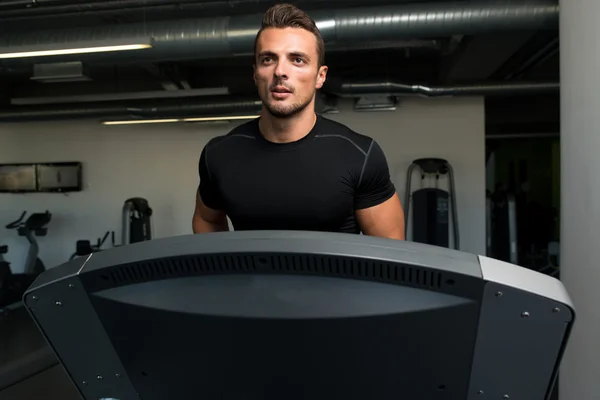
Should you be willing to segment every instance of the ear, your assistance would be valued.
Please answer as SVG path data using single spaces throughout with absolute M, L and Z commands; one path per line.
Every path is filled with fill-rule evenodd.
M 319 69 L 316 82 L 316 89 L 321 89 L 326 80 L 326 76 L 328 71 L 328 67 L 326 66 L 321 66 Z
M 254 62 L 253 67 L 253 79 L 256 86 L 257 86 L 256 68 L 256 65 Z

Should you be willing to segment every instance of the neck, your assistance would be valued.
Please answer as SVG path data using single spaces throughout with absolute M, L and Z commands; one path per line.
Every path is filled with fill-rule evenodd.
M 261 117 L 259 121 L 259 127 L 262 134 L 268 141 L 279 143 L 293 142 L 301 139 L 307 135 L 314 127 L 316 120 L 316 115 L 312 107 L 308 107 L 298 114 L 288 118 L 279 118 L 275 117 L 265 110 L 261 113 Z

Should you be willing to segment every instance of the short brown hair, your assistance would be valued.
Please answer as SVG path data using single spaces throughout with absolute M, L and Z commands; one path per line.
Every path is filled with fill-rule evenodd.
M 254 52 L 256 58 L 256 48 L 259 37 L 263 30 L 270 28 L 302 28 L 314 34 L 317 41 L 317 47 L 319 66 L 325 65 L 325 48 L 324 41 L 318 28 L 314 20 L 308 16 L 308 14 L 291 4 L 281 3 L 271 7 L 265 12 L 260 29 L 255 37 Z

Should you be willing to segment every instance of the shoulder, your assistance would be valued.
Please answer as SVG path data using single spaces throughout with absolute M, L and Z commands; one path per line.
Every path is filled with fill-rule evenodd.
M 356 132 L 344 124 L 322 117 L 321 118 L 322 127 L 317 136 L 334 140 L 340 140 L 348 144 L 345 148 L 350 152 L 356 156 L 352 157 L 347 157 L 346 161 L 354 160 L 356 167 L 360 169 L 361 176 L 366 170 L 377 171 L 382 171 L 387 175 L 388 168 L 387 159 L 383 150 L 379 144 L 375 139 L 368 135 Z M 340 149 L 339 143 L 336 143 L 336 152 Z
M 355 131 L 349 127 L 341 123 L 319 115 L 319 131 L 315 137 L 331 140 L 342 141 L 352 146 L 353 147 L 365 156 L 368 154 L 375 141 L 372 137 Z
M 228 164 L 229 160 L 237 158 L 238 154 L 248 153 L 248 144 L 251 144 L 256 139 L 255 132 L 256 121 L 252 120 L 241 124 L 232 129 L 228 133 L 211 138 L 203 147 L 199 159 L 199 168 L 214 171 L 219 169 Z
M 229 151 L 238 148 L 240 143 L 246 143 L 250 140 L 256 139 L 255 133 L 256 125 L 255 119 L 241 124 L 234 128 L 226 134 L 214 137 L 207 142 L 203 150 L 204 153 L 219 151 Z

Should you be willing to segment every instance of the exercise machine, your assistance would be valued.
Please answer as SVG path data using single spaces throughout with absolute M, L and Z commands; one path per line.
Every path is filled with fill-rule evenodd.
M 458 222 L 453 168 L 446 160 L 437 158 L 424 158 L 414 160 L 407 170 L 405 197 L 405 211 L 407 223 L 405 225 L 405 235 L 408 239 L 408 224 L 411 208 L 411 201 L 414 202 L 414 206 L 412 222 L 412 241 L 444 247 L 450 247 L 450 224 L 452 225 L 453 243 L 455 249 L 460 249 Z M 411 185 L 413 173 L 416 168 L 419 169 L 421 180 L 421 188 L 413 192 Z M 438 184 L 441 176 L 448 176 L 448 191 L 439 188 Z M 424 187 L 424 181 L 427 177 L 435 179 L 435 187 Z
M 46 270 L 45 265 L 38 256 L 39 252 L 39 247 L 35 236 L 45 236 L 47 233 L 47 226 L 51 220 L 52 214 L 48 211 L 41 213 L 32 213 L 24 223 L 23 220 L 27 213 L 25 210 L 18 219 L 6 225 L 5 229 L 13 229 L 17 231 L 18 235 L 26 238 L 29 243 L 29 247 L 24 267 L 22 273 L 13 273 L 8 262 L 2 256 L 8 252 L 8 246 L 3 246 L 0 250 L 0 309 L 20 301 L 24 292 L 35 279 L 40 274 Z
M 515 195 L 509 191 L 497 188 L 495 192 L 490 195 L 488 205 L 489 209 L 488 216 L 488 224 L 490 227 L 488 234 L 488 241 L 490 245 L 491 257 L 517 265 L 519 261 L 518 251 L 517 208 Z
M 152 215 L 153 211 L 146 199 L 138 197 L 134 197 L 126 200 L 123 206 L 122 211 L 123 226 L 122 229 L 122 245 L 126 245 L 152 239 Z
M 10 277 L 12 275 L 12 271 L 10 267 L 10 263 L 5 260 L 4 256 L 8 251 L 8 246 L 3 244 L 0 248 L 0 299 L 2 299 L 2 289 L 7 281 Z M 0 300 L 0 309 L 2 308 L 2 301 Z
M 111 240 L 113 248 L 115 245 L 115 231 L 107 231 L 102 238 L 98 238 L 96 244 L 92 244 L 90 240 L 77 240 L 76 244 L 76 248 L 75 252 L 71 255 L 70 260 L 71 260 L 77 257 L 86 256 L 92 253 L 104 250 L 102 247 L 110 234 Z
M 32 213 L 24 223 L 23 220 L 27 213 L 25 210 L 18 219 L 6 225 L 6 229 L 16 229 L 19 236 L 24 236 L 27 240 L 29 244 L 29 248 L 25 266 L 24 272 L 30 274 L 38 274 L 45 271 L 45 266 L 38 256 L 39 252 L 39 246 L 34 236 L 46 236 L 47 232 L 47 226 L 51 220 L 52 215 L 48 210 L 43 213 Z
M 546 263 L 547 264 L 536 270 L 541 273 L 548 274 L 559 279 L 560 279 L 560 243 L 555 241 L 549 243 L 546 253 L 547 261 Z
M 288 231 L 235 231 L 161 238 L 113 248 L 67 262 L 41 275 L 24 296 L 24 303 L 83 399 L 262 399 L 360 400 L 415 399 L 476 400 L 483 399 L 547 399 L 551 392 L 576 314 L 572 303 L 560 280 L 502 261 L 426 244 L 344 233 Z
M 486 190 L 486 256 L 493 257 L 492 236 L 492 205 L 491 194 L 489 190 Z
M 120 245 L 126 245 L 152 239 L 152 209 L 146 199 L 138 197 L 134 197 L 126 200 L 122 208 L 122 241 Z M 70 260 L 93 253 L 106 250 L 102 248 L 110 234 L 113 247 L 118 246 L 115 242 L 115 231 L 107 231 L 102 238 L 98 238 L 96 244 L 92 244 L 90 240 L 85 239 L 77 240 L 75 252 L 70 256 Z

